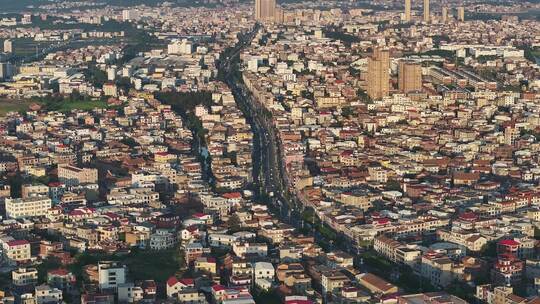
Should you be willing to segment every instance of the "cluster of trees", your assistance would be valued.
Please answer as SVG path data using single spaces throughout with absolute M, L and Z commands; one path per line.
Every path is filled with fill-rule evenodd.
M 88 68 L 83 71 L 83 75 L 84 74 L 86 79 L 96 87 L 98 88 L 102 88 L 105 83 L 107 82 L 108 78 L 106 72 L 98 68 L 96 65 L 93 64 L 88 66 Z
M 526 59 L 532 62 L 536 62 L 537 58 L 540 59 L 540 49 L 535 49 L 528 45 L 523 45 L 518 47 L 518 48 L 524 50 L 524 55 Z
M 201 143 L 205 143 L 206 130 L 203 128 L 202 123 L 199 118 L 195 116 L 194 110 L 197 105 L 202 105 L 208 108 L 212 105 L 212 98 L 210 92 L 189 92 L 185 93 L 175 92 L 159 92 L 155 94 L 155 98 L 165 104 L 171 105 L 172 109 L 184 118 L 187 124 L 187 126 L 199 139 Z
M 164 104 L 171 105 L 172 109 L 182 117 L 186 124 L 186 127 L 192 131 L 195 140 L 192 145 L 192 149 L 194 152 L 199 154 L 200 159 L 203 164 L 204 174 L 212 180 L 211 163 L 211 157 L 203 157 L 201 154 L 201 147 L 206 147 L 206 137 L 207 131 L 203 126 L 201 120 L 195 115 L 194 110 L 197 105 L 202 105 L 208 108 L 213 104 L 212 99 L 212 94 L 206 91 L 194 92 L 177 92 L 171 91 L 169 92 L 159 92 L 155 93 L 154 97 Z
M 360 38 L 356 36 L 345 33 L 342 31 L 337 29 L 337 28 L 328 27 L 324 29 L 324 33 L 325 37 L 333 39 L 342 41 L 345 45 L 349 46 L 353 43 L 356 43 L 360 41 Z

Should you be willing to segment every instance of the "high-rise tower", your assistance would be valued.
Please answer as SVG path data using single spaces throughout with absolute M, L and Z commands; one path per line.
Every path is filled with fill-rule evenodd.
M 369 96 L 373 99 L 381 99 L 381 98 L 389 95 L 389 65 L 390 67 L 389 50 L 381 48 L 374 49 L 373 55 L 369 58 L 368 63 L 368 77 L 367 81 L 368 85 L 367 92 Z
M 424 0 L 423 11 L 423 21 L 425 22 L 429 22 L 430 20 L 430 0 Z
M 448 8 L 445 6 L 443 6 L 442 9 L 441 18 L 443 23 L 447 23 L 448 21 Z
M 405 0 L 405 4 L 404 19 L 405 22 L 410 22 L 411 20 L 411 0 Z
M 255 0 L 255 19 L 258 21 L 274 21 L 274 19 L 276 15 L 276 0 Z
M 418 91 L 421 91 L 422 87 L 422 72 L 421 65 L 418 63 L 404 60 L 399 62 L 398 71 L 398 84 L 400 92 L 406 93 Z
M 463 6 L 459 6 L 461 7 L 458 7 L 457 12 L 458 16 L 458 20 L 461 22 L 464 22 L 465 20 L 465 10 Z

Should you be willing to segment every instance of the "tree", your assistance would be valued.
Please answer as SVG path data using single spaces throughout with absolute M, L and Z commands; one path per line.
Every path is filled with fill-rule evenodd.
M 95 86 L 102 89 L 103 85 L 108 81 L 107 75 L 104 71 L 100 69 L 95 65 L 89 65 L 89 67 L 83 72 L 87 80 L 89 81 Z
M 119 90 L 121 90 L 126 93 L 129 92 L 129 91 L 132 86 L 131 81 L 129 77 L 122 77 L 116 81 L 116 84 Z
M 38 282 L 46 282 L 47 278 L 47 275 L 48 271 L 60 268 L 62 265 L 60 261 L 57 257 L 48 257 L 40 264 L 36 267 L 38 272 Z
M 360 100 L 365 102 L 366 103 L 372 103 L 372 99 L 371 98 L 367 93 L 365 90 L 359 89 L 357 91 L 357 96 L 359 99 Z
M 354 112 L 352 108 L 350 107 L 344 107 L 342 110 L 342 114 L 343 116 L 348 118 L 352 116 Z
M 393 180 L 388 180 L 386 184 L 385 189 L 389 191 L 400 191 L 402 190 L 399 181 Z
M 241 230 L 241 222 L 239 217 L 235 214 L 233 214 L 229 219 L 227 223 L 228 226 L 230 230 L 237 231 Z
M 496 242 L 489 242 L 482 247 L 480 255 L 484 257 L 491 257 L 493 258 L 497 256 L 497 247 Z

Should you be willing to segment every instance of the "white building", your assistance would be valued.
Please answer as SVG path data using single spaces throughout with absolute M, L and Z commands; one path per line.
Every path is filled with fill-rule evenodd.
M 233 244 L 233 251 L 237 256 L 242 257 L 246 256 L 247 255 L 252 255 L 267 256 L 267 252 L 268 248 L 266 243 L 260 243 L 236 242 L 234 243 Z
M 31 197 L 27 198 L 5 198 L 6 218 L 23 218 L 41 216 L 45 216 L 52 205 L 52 202 L 50 198 L 46 197 Z
M 61 303 L 63 298 L 63 296 L 62 291 L 56 288 L 53 288 L 47 285 L 40 285 L 35 288 L 35 294 L 36 302 L 37 304 L 48 303 Z
M 117 68 L 113 66 L 107 69 L 107 77 L 109 81 L 114 81 L 116 78 L 117 72 Z
M 232 246 L 234 242 L 238 241 L 238 237 L 233 235 L 224 234 L 218 233 L 213 233 L 208 236 L 208 239 L 210 246 L 215 247 L 221 247 L 225 246 L 228 247 Z
M 158 229 L 155 233 L 151 234 L 150 239 L 150 249 L 155 250 L 163 250 L 167 249 L 172 248 L 176 245 L 177 241 L 177 235 L 174 233 L 168 230 L 164 229 Z
M 193 46 L 191 42 L 186 39 L 182 39 L 181 41 L 176 40 L 171 42 L 168 46 L 168 54 L 184 55 L 188 54 L 188 55 L 192 53 Z
M 108 261 L 98 262 L 98 280 L 99 288 L 102 290 L 112 289 L 116 290 L 120 284 L 126 283 L 126 266 L 118 262 Z
M 12 53 L 13 51 L 13 42 L 11 40 L 7 39 L 8 40 L 4 40 L 3 49 L 5 53 Z
M 268 262 L 258 262 L 254 263 L 254 278 L 256 283 L 259 280 L 265 279 L 272 282 L 274 279 L 275 272 L 274 268 L 272 264 Z
M 17 269 L 12 271 L 12 281 L 13 285 L 18 286 L 23 286 L 27 285 L 36 284 L 38 279 L 38 273 L 36 269 L 34 268 L 19 268 Z
M 122 17 L 123 21 L 129 21 L 134 20 L 138 18 L 138 12 L 134 10 L 128 9 L 122 11 Z
M 136 303 L 143 299 L 144 293 L 143 289 L 141 287 L 137 286 L 136 286 L 132 283 L 125 283 L 123 284 L 119 284 L 117 288 L 118 299 L 118 303 Z

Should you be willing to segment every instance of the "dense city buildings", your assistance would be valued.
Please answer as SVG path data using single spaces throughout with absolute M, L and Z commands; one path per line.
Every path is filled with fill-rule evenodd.
M 372 1 L 127 1 L 30 1 L 10 1 L 0 4 L 0 179 L 0 303 L 196 303 L 235 304 L 270 303 L 449 303 L 540 303 L 540 77 L 540 3 L 520 0 Z

